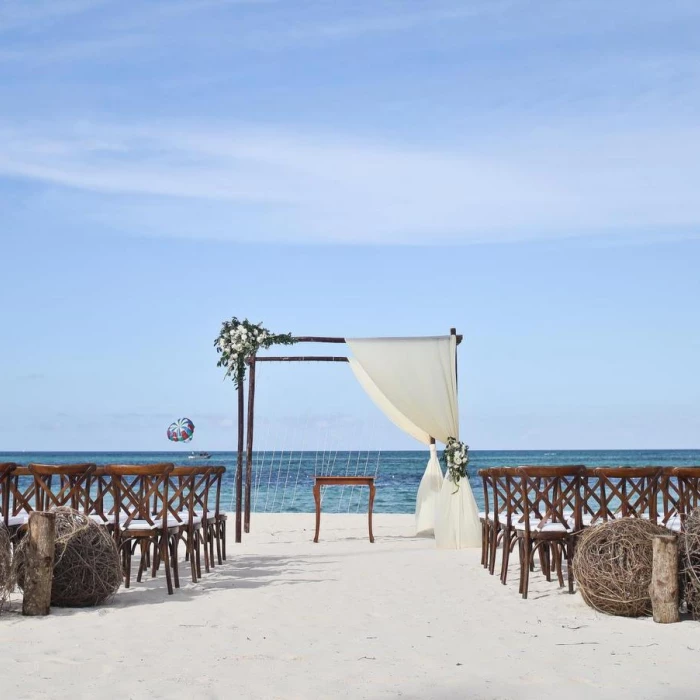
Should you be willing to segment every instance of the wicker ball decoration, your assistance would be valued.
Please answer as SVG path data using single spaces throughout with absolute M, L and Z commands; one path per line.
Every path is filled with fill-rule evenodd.
M 84 515 L 68 508 L 58 508 L 53 510 L 56 515 L 56 532 L 54 566 L 51 600 L 51 605 L 61 607 L 86 607 L 98 605 L 110 600 L 116 593 L 122 583 L 122 570 L 118 547 L 105 527 L 99 525 Z M 27 537 L 16 548 L 14 558 L 15 577 L 20 589 L 23 584 L 23 574 Z
M 680 538 L 680 560 L 682 598 L 687 605 L 689 612 L 694 620 L 700 620 L 700 510 L 695 510 L 686 519 L 684 525 L 684 531 Z
M 0 613 L 13 587 L 12 557 L 10 533 L 5 523 L 0 520 Z
M 651 600 L 648 592 L 652 574 L 653 548 L 653 536 L 668 534 L 668 530 L 648 520 L 633 518 L 624 518 L 585 529 L 577 544 L 573 560 L 573 571 L 583 598 L 589 606 L 606 614 L 631 617 L 648 616 L 652 611 Z

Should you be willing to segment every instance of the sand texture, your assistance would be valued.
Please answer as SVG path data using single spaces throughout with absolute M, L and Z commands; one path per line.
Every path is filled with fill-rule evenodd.
M 253 515 L 252 532 L 241 545 L 234 545 L 232 521 L 228 561 L 195 585 L 189 583 L 188 568 L 181 562 L 181 589 L 167 596 L 164 576 L 121 590 L 112 604 L 95 609 L 55 610 L 47 618 L 21 618 L 18 595 L 0 619 L 0 698 L 266 698 L 428 698 L 434 700 L 458 698 L 577 699 L 697 698 L 700 693 L 700 624 L 692 622 L 661 626 L 649 619 L 608 618 L 589 609 L 579 595 L 571 596 L 535 572 L 528 601 L 517 594 L 517 568 L 513 567 L 506 588 L 479 566 L 479 550 L 437 551 L 432 540 L 413 537 L 413 516 L 375 515 L 375 545 L 366 540 L 366 515 L 327 515 L 323 517 L 320 544 L 313 544 L 313 514 Z

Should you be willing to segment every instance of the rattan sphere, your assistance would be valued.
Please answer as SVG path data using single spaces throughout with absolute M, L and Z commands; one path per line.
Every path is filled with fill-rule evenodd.
M 591 527 L 585 530 L 577 542 L 573 562 L 573 571 L 584 601 L 593 608 L 607 614 L 631 617 L 647 616 L 652 612 L 650 596 L 648 591 L 652 574 L 653 547 L 652 536 L 669 533 L 665 528 L 647 520 L 634 518 L 624 518 Z
M 68 508 L 58 508 L 53 511 L 56 515 L 56 533 L 54 566 L 51 601 L 51 606 L 68 607 L 84 607 L 95 606 L 110 600 L 116 593 L 122 581 L 122 570 L 118 549 L 113 539 L 105 527 L 99 525 L 86 516 Z M 14 566 L 17 583 L 22 588 L 26 545 L 28 541 L 26 536 L 15 549 Z

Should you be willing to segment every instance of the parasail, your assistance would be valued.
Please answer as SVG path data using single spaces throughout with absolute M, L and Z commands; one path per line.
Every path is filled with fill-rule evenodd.
M 195 427 L 193 422 L 188 418 L 181 418 L 170 425 L 167 430 L 167 436 L 170 441 L 177 442 L 188 442 L 192 440 Z

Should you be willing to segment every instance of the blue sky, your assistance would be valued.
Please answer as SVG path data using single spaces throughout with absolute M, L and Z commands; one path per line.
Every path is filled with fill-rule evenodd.
M 195 420 L 197 449 L 234 448 L 235 392 L 217 368 L 212 342 L 223 319 L 234 315 L 264 322 L 272 331 L 346 336 L 439 334 L 455 325 L 466 337 L 460 349 L 461 435 L 476 449 L 700 448 L 700 379 L 696 368 L 700 347 L 700 127 L 700 6 L 695 2 L 398 2 L 177 0 L 121 3 L 95 0 L 5 1 L 0 6 L 0 235 L 4 303 L 0 309 L 0 449 L 164 449 L 167 423 L 185 414 Z M 414 445 L 378 413 L 344 366 L 266 366 L 261 370 L 258 421 L 262 447 L 410 448 Z

